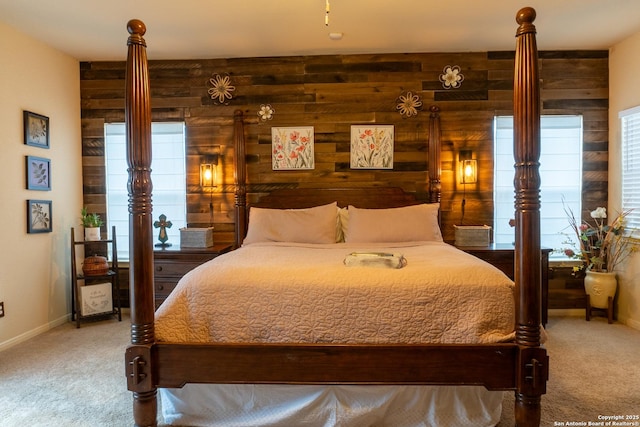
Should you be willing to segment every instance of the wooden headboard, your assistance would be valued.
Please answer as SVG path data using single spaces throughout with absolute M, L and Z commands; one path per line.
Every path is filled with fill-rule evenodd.
M 315 189 L 300 188 L 275 190 L 250 206 L 285 209 L 292 209 L 307 208 L 337 202 L 339 207 L 346 207 L 350 205 L 362 208 L 390 208 L 421 203 L 412 193 L 408 193 L 397 187 L 374 187 L 370 188 L 335 188 Z

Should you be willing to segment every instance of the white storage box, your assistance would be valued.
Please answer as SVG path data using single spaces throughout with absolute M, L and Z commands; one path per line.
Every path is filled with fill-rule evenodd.
M 210 247 L 214 245 L 213 240 L 213 227 L 206 228 L 180 228 L 180 246 L 187 248 L 203 248 Z
M 471 225 L 467 226 L 461 225 L 454 225 L 455 233 L 455 246 L 488 246 L 491 242 L 491 227 L 486 225 Z

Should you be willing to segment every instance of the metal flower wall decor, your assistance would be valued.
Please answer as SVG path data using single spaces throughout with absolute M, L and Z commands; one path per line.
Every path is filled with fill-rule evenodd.
M 444 67 L 443 72 L 439 77 L 439 79 L 445 89 L 459 88 L 464 80 L 464 75 L 460 73 L 461 69 L 458 65 L 450 66 L 448 65 Z
M 209 81 L 212 85 L 208 92 L 212 99 L 217 103 L 225 105 L 229 105 L 227 99 L 230 100 L 233 98 L 232 92 L 235 91 L 235 86 L 232 86 L 230 76 L 227 74 L 223 75 L 215 74 L 213 78 L 209 79 Z
M 419 95 L 415 94 L 411 92 L 407 92 L 406 95 L 402 95 L 397 99 L 398 105 L 397 103 L 396 107 L 401 116 L 408 118 L 413 116 L 417 116 L 419 110 L 421 110 L 423 104 Z
M 259 117 L 261 122 L 265 122 L 272 119 L 275 112 L 275 109 L 269 104 L 262 104 L 259 109 L 257 114 Z

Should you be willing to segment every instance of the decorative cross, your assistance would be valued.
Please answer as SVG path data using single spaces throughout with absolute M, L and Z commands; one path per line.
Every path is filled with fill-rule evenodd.
M 172 227 L 172 222 L 167 220 L 166 215 L 162 214 L 159 216 L 159 220 L 154 222 L 154 227 L 160 229 L 159 232 L 158 239 L 161 243 L 154 245 L 160 247 L 164 247 L 171 246 L 171 243 L 166 243 L 168 239 L 168 235 L 167 234 L 166 229 Z

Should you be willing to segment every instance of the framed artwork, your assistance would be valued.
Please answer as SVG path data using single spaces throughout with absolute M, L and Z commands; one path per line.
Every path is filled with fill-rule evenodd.
M 309 126 L 305 127 L 272 127 L 272 170 L 287 170 L 314 169 L 314 127 Z
M 27 200 L 27 233 L 46 233 L 52 231 L 52 201 L 42 200 Z
M 49 159 L 32 156 L 26 156 L 26 188 L 30 190 L 40 190 L 47 191 L 51 190 L 51 183 L 50 179 L 51 165 Z
M 49 126 L 49 118 L 29 111 L 23 111 L 24 135 L 24 144 L 49 149 L 49 141 L 50 137 Z
M 394 133 L 394 125 L 351 125 L 351 142 L 350 163 L 351 169 L 393 169 Z
M 94 284 L 87 286 L 83 286 L 79 287 L 81 302 L 81 316 L 87 316 L 113 312 L 112 285 L 109 281 L 104 283 Z

